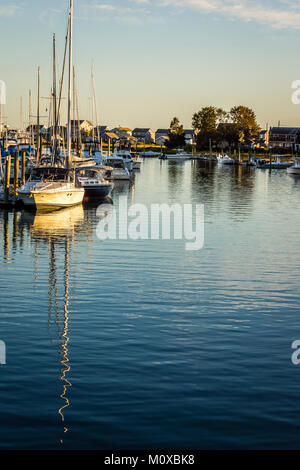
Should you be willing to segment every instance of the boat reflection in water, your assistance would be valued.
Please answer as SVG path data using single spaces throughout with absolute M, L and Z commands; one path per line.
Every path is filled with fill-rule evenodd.
M 28 225 L 29 231 L 32 238 L 37 244 L 42 243 L 47 243 L 49 251 L 49 283 L 48 294 L 49 298 L 48 311 L 48 328 L 50 333 L 54 328 L 56 339 L 53 343 L 57 344 L 58 338 L 58 349 L 61 387 L 60 399 L 61 403 L 57 412 L 63 426 L 60 444 L 64 444 L 64 437 L 69 430 L 65 417 L 66 410 L 70 405 L 70 400 L 68 396 L 68 389 L 73 387 L 69 377 L 71 369 L 71 365 L 69 359 L 70 346 L 69 345 L 70 338 L 69 321 L 71 313 L 70 308 L 70 276 L 69 272 L 71 248 L 81 230 L 84 229 L 84 212 L 82 206 L 76 206 L 71 208 L 49 213 L 40 213 L 34 214 L 26 212 L 22 213 L 22 222 Z M 63 285 L 60 281 L 61 275 L 61 268 L 58 263 L 64 255 L 63 268 Z

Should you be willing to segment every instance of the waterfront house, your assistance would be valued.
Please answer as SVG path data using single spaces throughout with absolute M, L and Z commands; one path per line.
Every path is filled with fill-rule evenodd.
M 269 148 L 273 149 L 278 148 L 293 150 L 299 150 L 300 144 L 299 146 L 300 139 L 299 141 L 300 133 L 300 128 L 296 127 L 271 127 L 269 134 Z
M 170 129 L 158 129 L 155 134 L 155 143 L 158 145 L 164 145 L 167 140 L 169 140 Z
M 270 134 L 269 130 L 261 130 L 259 133 L 257 141 L 257 146 L 263 148 L 268 148 L 269 146 L 269 134 Z
M 80 132 L 88 135 L 92 133 L 93 129 L 93 126 L 91 122 L 87 120 L 71 120 L 71 134 L 72 138 L 78 138 L 78 127 L 80 128 Z
M 137 142 L 142 142 L 146 144 L 150 144 L 154 143 L 155 139 L 155 135 L 154 131 L 150 128 L 135 128 L 132 133 L 132 136 L 136 138 L 137 140 Z
M 186 129 L 188 130 L 184 130 L 185 138 L 186 145 L 195 145 L 196 142 L 195 137 L 195 131 L 192 129 Z
M 132 135 L 132 130 L 128 128 L 124 127 L 117 127 L 111 130 L 111 132 L 112 132 L 117 135 L 118 135 L 119 138 L 124 139 L 129 139 Z

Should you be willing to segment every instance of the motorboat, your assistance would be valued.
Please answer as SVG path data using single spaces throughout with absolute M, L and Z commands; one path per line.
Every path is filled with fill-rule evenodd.
M 289 160 L 287 160 L 287 157 L 283 155 L 274 155 L 271 159 L 271 161 L 265 160 L 257 160 L 256 164 L 256 168 L 263 169 L 288 169 L 288 168 L 293 166 L 294 162 L 295 161 Z M 275 161 L 273 161 L 273 158 L 275 158 Z
M 113 158 L 122 158 L 124 161 L 125 165 L 129 172 L 131 172 L 133 169 L 134 164 L 133 161 L 132 156 L 129 150 L 124 150 L 118 149 L 109 157 L 110 159 Z
M 131 179 L 131 175 L 125 163 L 123 158 L 119 158 L 115 156 L 111 156 L 104 160 L 104 164 L 106 168 L 104 168 L 105 172 L 105 178 L 109 180 L 129 180 Z
M 175 154 L 171 155 L 172 154 L 166 154 L 166 159 L 170 161 L 175 161 L 188 160 L 192 158 L 193 156 L 193 154 L 185 152 L 186 151 L 180 150 Z
M 152 151 L 150 150 L 148 151 L 143 151 L 139 152 L 139 156 L 141 157 L 145 157 L 158 158 L 161 154 L 160 150 L 159 152 Z
M 217 160 L 219 164 L 220 163 L 224 165 L 233 165 L 235 164 L 235 160 L 227 155 L 228 154 L 220 154 L 217 156 Z
M 76 175 L 78 180 L 80 184 L 85 190 L 84 199 L 85 202 L 92 201 L 96 199 L 101 199 L 109 196 L 113 188 L 113 183 L 105 179 L 103 174 L 103 170 L 95 167 L 87 167 L 85 168 L 78 168 L 76 171 Z
M 288 168 L 287 169 L 287 173 L 290 175 L 299 175 L 300 177 L 300 159 L 298 159 L 296 158 L 293 166 L 291 166 Z
M 32 169 L 29 179 L 25 184 L 18 189 L 18 195 L 24 205 L 39 210 L 56 210 L 60 208 L 75 206 L 83 201 L 84 194 L 84 190 L 75 178 L 75 173 L 74 169 L 69 170 L 69 169 L 58 167 L 51 167 L 37 167 Z

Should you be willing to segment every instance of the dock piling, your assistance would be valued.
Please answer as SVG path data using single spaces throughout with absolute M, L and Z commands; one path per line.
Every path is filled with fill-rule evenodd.
M 9 200 L 9 194 L 10 180 L 11 162 L 11 157 L 9 154 L 6 158 L 5 165 L 5 171 L 4 190 L 4 201 L 7 203 Z

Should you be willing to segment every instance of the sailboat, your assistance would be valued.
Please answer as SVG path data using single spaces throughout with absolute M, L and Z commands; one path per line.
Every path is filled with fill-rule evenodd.
M 76 205 L 82 203 L 84 195 L 84 188 L 81 187 L 75 176 L 75 170 L 72 166 L 71 143 L 71 125 L 72 89 L 72 58 L 73 8 L 73 0 L 70 0 L 69 16 L 69 20 L 66 41 L 66 50 L 67 48 L 67 42 L 69 39 L 69 65 L 68 88 L 68 120 L 67 143 L 67 155 L 64 169 L 55 165 L 57 155 L 56 134 L 55 130 L 52 155 L 52 166 L 37 167 L 33 170 L 29 181 L 19 189 L 18 193 L 25 206 L 30 206 L 40 210 L 55 210 Z M 53 99 L 56 103 L 56 86 L 55 67 L 53 67 Z M 57 115 L 54 116 L 55 128 L 57 127 Z M 53 61 L 55 64 L 55 48 L 54 46 L 53 57 Z

